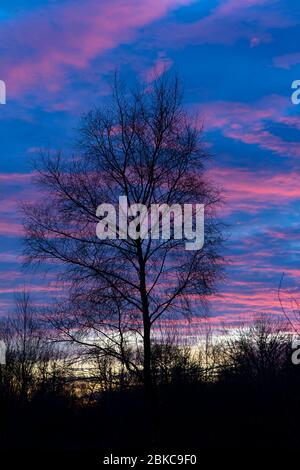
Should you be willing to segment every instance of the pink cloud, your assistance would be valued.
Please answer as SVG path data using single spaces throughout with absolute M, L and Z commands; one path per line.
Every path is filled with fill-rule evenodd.
M 169 59 L 165 57 L 159 57 L 156 61 L 153 66 L 146 70 L 143 74 L 144 78 L 146 82 L 150 82 L 158 78 L 172 66 L 172 61 Z
M 205 130 L 219 130 L 227 137 L 251 145 L 258 145 L 260 148 L 274 152 L 282 156 L 299 157 L 300 153 L 299 143 L 296 141 L 286 141 L 274 134 L 269 129 L 269 125 L 273 123 L 287 125 L 296 129 L 300 129 L 299 119 L 288 114 L 292 106 L 287 98 L 275 95 L 271 95 L 265 97 L 258 101 L 253 103 L 231 102 L 220 101 L 195 105 L 197 111 L 203 119 Z
M 289 53 L 291 54 L 287 54 L 279 56 L 273 58 L 273 64 L 274 66 L 279 68 L 290 69 L 292 66 L 300 63 L 300 53 Z
M 236 211 L 245 210 L 249 213 L 254 213 L 266 207 L 271 207 L 274 205 L 278 205 L 282 206 L 291 202 L 300 200 L 300 182 L 298 172 L 291 172 L 276 174 L 268 172 L 254 172 L 232 168 L 214 168 L 210 173 L 211 178 L 223 189 L 226 203 L 222 214 L 227 214 Z
M 216 13 L 220 15 L 234 15 L 238 11 L 247 9 L 251 7 L 257 7 L 265 5 L 274 3 L 274 0 L 243 0 L 243 2 L 242 2 L 238 0 L 226 0 L 228 1 L 222 4 L 222 2 L 219 7 L 215 10 Z
M 0 182 L 4 184 L 22 183 L 26 183 L 29 182 L 29 181 L 32 176 L 32 174 L 27 173 L 0 173 Z
M 44 89 L 50 92 L 57 92 L 68 80 L 68 69 L 84 69 L 96 58 L 105 52 L 116 47 L 120 44 L 132 41 L 139 29 L 164 16 L 173 8 L 188 4 L 192 0 L 146 0 L 142 2 L 138 0 L 122 0 L 108 1 L 88 0 L 51 6 L 34 12 L 23 17 L 4 22 L 0 31 L 1 46 L 8 48 L 8 53 L 2 63 L 2 74 L 8 85 L 11 96 L 15 97 L 28 90 L 33 92 L 35 87 Z
M 0 275 L 0 280 L 3 282 L 11 282 L 21 278 L 23 275 L 24 274 L 19 271 L 8 271 L 4 272 L 1 272 Z M 1 256 L 0 254 L 0 258 L 1 260 Z
M 169 46 L 176 44 L 182 46 L 186 44 L 222 44 L 231 45 L 240 39 L 244 39 L 248 41 L 250 47 L 256 46 L 262 43 L 266 43 L 272 41 L 272 37 L 268 29 L 275 28 L 285 28 L 294 24 L 294 20 L 274 9 L 270 12 L 268 8 L 277 3 L 276 0 L 228 0 L 219 3 L 217 7 L 211 10 L 209 14 L 197 22 L 177 25 L 175 24 L 168 28 L 170 32 L 166 40 Z
M 10 221 L 1 221 L 0 224 L 0 235 L 7 236 L 22 236 L 23 232 L 23 228 L 22 224 Z
M 32 292 L 57 292 L 62 290 L 58 287 L 44 286 L 35 286 L 31 285 L 29 289 L 31 293 Z M 20 285 L 22 286 L 18 286 L 10 288 L 0 288 L 0 294 L 6 294 L 13 293 L 24 292 L 24 285 Z
M 6 263 L 14 263 L 18 262 L 19 258 L 18 254 L 10 252 L 0 252 L 0 256 L 1 262 Z
M 20 220 L 21 216 L 20 211 L 20 202 L 33 201 L 37 199 L 37 191 L 29 184 L 33 174 L 23 173 L 0 173 L 1 194 L 0 221 L 0 235 L 18 237 L 23 235 L 23 227 Z

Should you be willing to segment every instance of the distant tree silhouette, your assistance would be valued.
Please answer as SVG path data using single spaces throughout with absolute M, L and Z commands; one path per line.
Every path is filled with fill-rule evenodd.
M 58 382 L 62 385 L 67 374 L 64 368 L 64 355 L 60 353 L 59 349 L 49 340 L 45 326 L 40 320 L 37 312 L 32 303 L 29 292 L 23 291 L 15 296 L 16 310 L 10 314 L 7 318 L 2 319 L 0 326 L 0 337 L 4 342 L 6 346 L 6 363 L 3 368 L 2 381 L 2 392 L 6 395 L 19 397 L 22 401 L 26 402 L 37 390 L 49 392 L 51 388 L 56 394 Z
M 236 338 L 232 338 L 223 344 L 223 358 L 225 367 L 224 372 L 228 378 L 230 377 L 240 379 L 257 384 L 262 384 L 277 377 L 280 373 L 281 369 L 286 366 L 287 362 L 290 362 L 291 348 L 289 335 L 286 331 L 286 325 L 268 317 L 263 316 L 256 319 L 254 323 L 240 328 Z
M 1 337 L 5 342 L 7 349 L 7 362 L 5 370 L 7 375 L 9 376 L 10 384 L 23 400 L 27 400 L 29 392 L 34 380 L 34 374 L 33 370 L 40 358 L 42 353 L 42 339 L 36 316 L 31 303 L 29 294 L 24 291 L 16 296 L 16 312 L 11 314 L 8 318 L 1 323 Z

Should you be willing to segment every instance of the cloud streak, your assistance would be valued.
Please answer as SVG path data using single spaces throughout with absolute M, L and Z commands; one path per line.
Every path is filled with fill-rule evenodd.
M 218 130 L 226 137 L 243 143 L 249 145 L 256 145 L 261 149 L 270 151 L 284 157 L 300 157 L 300 149 L 298 141 L 284 140 L 284 138 L 273 133 L 270 129 L 271 124 L 280 124 L 288 126 L 297 130 L 300 130 L 299 118 L 290 115 L 293 106 L 287 98 L 275 95 L 271 95 L 262 98 L 258 101 L 253 103 L 233 102 L 222 102 L 222 101 L 199 104 L 194 106 L 197 111 L 203 118 L 204 122 L 204 126 L 207 131 L 213 131 Z
M 8 85 L 10 93 L 15 98 L 28 91 L 32 93 L 41 88 L 49 93 L 56 92 L 70 80 L 70 72 L 75 69 L 85 69 L 98 57 L 121 44 L 131 42 L 141 28 L 161 18 L 174 8 L 191 3 L 191 0 L 146 0 L 142 2 L 138 0 L 118 0 L 110 1 L 86 0 L 48 7 L 2 23 L 0 30 L 1 46 L 7 49 L 7 53 L 2 60 L 2 73 Z

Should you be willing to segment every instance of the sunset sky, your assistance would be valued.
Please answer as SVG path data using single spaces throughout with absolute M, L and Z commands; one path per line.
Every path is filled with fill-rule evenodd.
M 292 0 L 8 0 L 1 0 L 0 12 L 0 79 L 7 83 L 7 105 L 0 105 L 0 140 L 1 144 L 0 175 L 1 214 L 0 219 L 0 314 L 5 315 L 13 309 L 13 293 L 23 288 L 24 282 L 30 287 L 38 304 L 46 303 L 48 294 L 61 295 L 54 278 L 28 273 L 25 277 L 21 267 L 21 246 L 22 224 L 17 201 L 35 200 L 38 196 L 30 182 L 28 159 L 42 148 L 67 150 L 71 148 L 80 116 L 93 106 L 101 103 L 109 93 L 109 77 L 117 67 L 130 84 L 137 77 L 149 83 L 165 69 L 179 73 L 185 87 L 185 106 L 203 119 L 206 146 L 213 158 L 209 164 L 210 175 L 224 190 L 225 202 L 222 217 L 228 225 L 224 255 L 230 259 L 226 280 L 210 307 L 210 314 L 214 322 L 233 324 L 263 312 L 281 316 L 277 298 L 277 290 L 281 275 L 285 273 L 284 287 L 300 299 L 300 144 L 300 107 L 291 103 L 291 83 L 300 78 L 300 2 Z

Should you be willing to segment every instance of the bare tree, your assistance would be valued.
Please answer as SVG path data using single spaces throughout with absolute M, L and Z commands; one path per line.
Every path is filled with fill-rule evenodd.
M 284 272 L 283 272 L 280 279 L 277 295 L 281 310 L 287 322 L 292 333 L 299 337 L 300 327 L 300 304 L 295 295 L 295 294 L 288 289 L 283 287 L 284 276 Z
M 43 342 L 42 335 L 36 315 L 31 302 L 29 294 L 24 291 L 16 296 L 16 312 L 2 321 L 0 331 L 1 339 L 5 342 L 7 349 L 7 361 L 5 369 L 5 373 L 7 381 L 12 389 L 26 401 L 30 391 L 36 378 L 34 372 L 36 366 L 43 354 Z
M 36 183 L 39 189 L 40 200 L 24 207 L 26 236 L 25 244 L 28 263 L 52 264 L 68 288 L 70 304 L 61 305 L 52 319 L 53 324 L 65 340 L 73 341 L 93 351 L 116 358 L 131 371 L 141 375 L 146 391 L 151 391 L 151 332 L 156 322 L 164 316 L 170 318 L 181 314 L 188 315 L 214 291 L 222 262 L 218 252 L 222 237 L 220 227 L 216 220 L 215 210 L 219 202 L 219 193 L 207 179 L 203 168 L 207 156 L 202 140 L 202 133 L 186 114 L 181 103 L 181 92 L 177 79 L 165 75 L 148 87 L 139 86 L 135 91 L 128 91 L 115 76 L 112 91 L 112 99 L 109 105 L 93 110 L 84 117 L 80 128 L 79 149 L 75 156 L 43 154 L 35 164 Z M 100 239 L 96 237 L 96 225 L 101 218 L 96 215 L 97 207 L 104 202 L 118 206 L 119 196 L 126 196 L 129 205 L 143 203 L 149 210 L 152 204 L 205 204 L 205 244 L 200 250 L 185 250 L 184 241 L 175 238 L 173 229 L 170 239 L 154 239 L 149 231 L 144 238 L 123 237 Z M 143 369 L 138 366 L 133 346 L 142 351 Z
M 49 393 L 51 388 L 53 392 L 58 389 L 58 385 L 62 388 L 65 382 L 66 375 L 65 360 L 66 358 L 64 352 L 59 349 L 57 345 L 51 342 L 47 330 L 47 326 L 41 320 L 31 300 L 29 293 L 24 290 L 15 296 L 16 310 L 6 318 L 2 319 L 0 326 L 0 339 L 3 340 L 6 346 L 6 364 L 3 369 L 2 386 L 4 394 L 19 397 L 26 402 L 36 391 Z
M 285 367 L 290 354 L 290 342 L 286 323 L 280 322 L 265 316 L 260 316 L 249 326 L 242 326 L 238 333 L 237 338 L 230 339 L 223 344 L 223 357 L 226 373 L 246 380 L 254 383 L 263 384 L 267 379 L 271 379 L 277 376 L 282 368 Z
M 186 339 L 182 340 L 179 332 L 175 329 L 171 329 L 166 332 L 162 330 L 160 335 L 155 335 L 152 346 L 152 366 L 154 378 L 157 384 L 162 385 L 194 382 L 200 381 L 201 375 L 201 362 L 197 351 Z

